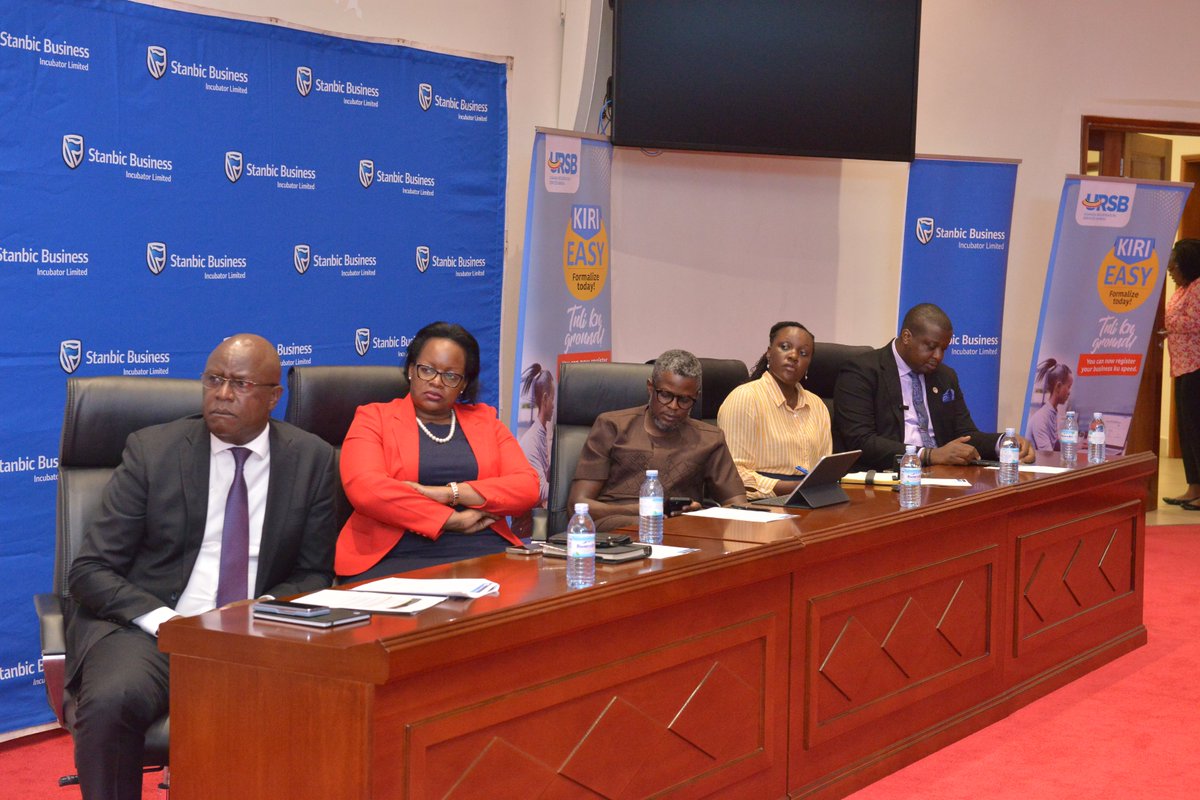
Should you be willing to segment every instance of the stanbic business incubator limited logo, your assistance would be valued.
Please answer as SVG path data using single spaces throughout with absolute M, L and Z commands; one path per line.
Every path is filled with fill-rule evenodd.
M 155 45 L 147 46 L 146 65 L 150 75 L 157 80 L 161 79 L 166 73 L 168 60 L 167 59 L 167 52 L 164 47 Z
M 460 97 L 448 97 L 437 94 L 430 83 L 421 82 L 417 88 L 417 100 L 423 112 L 435 107 L 443 110 L 455 112 L 458 120 L 472 122 L 488 122 L 489 104 L 468 98 Z
M 65 164 L 71 169 L 75 169 L 82 163 L 84 155 L 84 137 L 79 134 L 67 134 L 62 137 L 62 157 Z
M 421 273 L 427 272 L 430 262 L 430 247 L 422 245 L 417 247 L 415 253 L 416 266 Z
M 373 160 L 369 159 L 360 159 L 358 174 L 359 181 L 363 188 L 369 188 L 373 183 L 375 171 L 375 165 Z
M 432 105 L 433 99 L 433 90 L 431 84 L 427 83 L 420 83 L 418 87 L 418 101 L 420 106 L 423 111 L 428 111 Z
M 298 244 L 294 246 L 293 260 L 293 264 L 297 272 L 302 275 L 306 273 L 309 267 L 311 258 L 311 249 L 309 244 Z
M 365 327 L 356 329 L 355 334 L 355 350 L 360 357 L 364 357 L 370 349 L 371 345 L 371 334 L 370 329 Z
M 918 241 L 923 245 L 929 244 L 934 239 L 934 219 L 931 217 L 920 217 L 916 219 L 915 234 Z
M 167 262 L 167 247 L 165 243 L 161 242 L 148 242 L 146 246 L 146 263 L 149 270 L 152 274 L 157 275 L 161 273 L 165 267 Z
M 313 84 L 313 76 L 312 69 L 307 66 L 300 66 L 296 67 L 295 84 L 298 92 L 302 97 L 306 97 L 310 94 Z
M 72 374 L 77 370 L 81 362 L 82 346 L 81 340 L 74 339 L 60 341 L 59 363 L 64 372 L 68 374 Z
M 244 164 L 243 155 L 240 151 L 226 151 L 225 156 L 224 167 L 226 176 L 231 183 L 235 183 L 242 177 Z

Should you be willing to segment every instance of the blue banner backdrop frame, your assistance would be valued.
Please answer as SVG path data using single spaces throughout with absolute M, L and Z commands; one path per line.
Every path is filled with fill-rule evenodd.
M 1124 178 L 1069 175 L 1064 179 L 1024 401 L 1022 429 L 1039 449 L 1057 449 L 1057 431 L 1068 409 L 1076 410 L 1084 436 L 1094 410 L 1105 416 L 1108 454 L 1123 454 L 1145 363 L 1153 337 L 1153 324 L 1165 281 L 1166 267 L 1191 184 Z M 1069 369 L 1072 380 L 1069 396 L 1055 407 L 1045 393 L 1045 377 L 1038 381 L 1038 365 L 1051 359 Z
M 905 218 L 897 330 L 905 312 L 917 303 L 932 302 L 944 309 L 953 322 L 953 337 L 945 362 L 957 371 L 975 423 L 983 430 L 996 430 L 1002 333 L 1007 266 L 1018 160 L 919 156 L 911 163 Z
M 399 364 L 418 328 L 438 318 L 461 322 L 474 332 L 482 349 L 481 401 L 497 405 L 507 171 L 509 58 L 441 53 L 391 41 L 351 39 L 278 25 L 114 0 L 0 0 L 0 107 L 9 123 L 0 134 L 0 291 L 6 299 L 0 332 L 0 627 L 0 731 L 22 730 L 51 720 L 42 685 L 32 594 L 51 591 L 58 447 L 67 375 L 198 376 L 211 349 L 227 335 L 249 329 L 276 343 L 284 367 L 314 364 Z
M 607 137 L 537 127 L 532 152 L 516 346 L 517 357 L 509 424 L 540 477 L 543 508 L 547 494 L 559 366 L 566 361 L 611 361 L 611 188 L 612 146 Z

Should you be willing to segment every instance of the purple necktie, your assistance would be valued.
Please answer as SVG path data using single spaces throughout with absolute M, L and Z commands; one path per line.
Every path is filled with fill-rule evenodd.
M 935 443 L 929 433 L 929 418 L 926 407 L 923 388 L 918 374 L 914 370 L 908 373 L 910 380 L 913 403 L 923 447 L 933 448 Z
M 251 451 L 243 447 L 234 447 L 229 450 L 235 461 L 235 472 L 226 501 L 221 546 L 219 575 L 216 602 L 217 607 L 248 598 L 248 587 L 249 514 L 248 507 L 248 490 L 243 471 L 244 464 Z

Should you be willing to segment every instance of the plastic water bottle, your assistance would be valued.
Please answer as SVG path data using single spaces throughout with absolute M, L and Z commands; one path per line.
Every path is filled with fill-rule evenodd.
M 900 508 L 915 508 L 920 505 L 921 497 L 921 489 L 922 467 L 916 445 L 906 445 L 906 452 L 900 464 Z
M 1101 412 L 1094 412 L 1092 420 L 1089 426 L 1088 439 L 1088 463 L 1103 463 L 1105 459 L 1105 448 L 1106 442 L 1105 427 Z
M 658 471 L 654 469 L 646 470 L 646 477 L 640 488 L 639 495 L 639 541 L 646 544 L 661 544 L 663 532 L 664 504 L 664 494 L 662 486 L 658 479 Z
M 999 461 L 1000 461 L 998 482 L 1003 485 L 1016 484 L 1019 479 L 1019 447 L 1014 428 L 1009 427 L 1001 437 L 998 445 Z
M 575 589 L 590 587 L 594 584 L 595 574 L 595 526 L 589 514 L 588 503 L 575 503 L 574 512 L 567 529 L 567 580 L 568 588 Z
M 1063 465 L 1072 466 L 1076 465 L 1078 437 L 1079 433 L 1076 415 L 1075 411 L 1067 411 L 1064 425 L 1059 435 L 1061 457 Z

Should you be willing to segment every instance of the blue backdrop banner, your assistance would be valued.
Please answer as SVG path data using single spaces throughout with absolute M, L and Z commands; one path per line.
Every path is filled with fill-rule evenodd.
M 1102 412 L 1106 422 L 1106 443 L 1109 454 L 1124 453 L 1144 364 L 1154 333 L 1154 321 L 1165 279 L 1166 267 L 1191 185 L 1117 178 L 1087 178 L 1069 175 L 1064 182 L 1028 382 L 1023 429 L 1038 449 L 1058 449 L 1057 433 L 1068 409 L 1076 409 L 1083 439 L 1094 411 Z M 1048 376 L 1051 380 L 1051 392 L 1046 392 Z
M 0 208 L 0 291 L 5 299 L 0 331 L 0 621 L 0 729 L 12 730 L 47 721 L 31 595 L 51 590 L 57 452 L 66 377 L 104 374 L 197 377 L 210 350 L 225 336 L 248 329 L 276 343 L 284 365 L 352 363 L 396 364 L 419 327 L 438 318 L 461 322 L 478 337 L 482 350 L 481 400 L 497 404 L 507 142 L 507 61 L 463 57 L 109 0 L 0 0 Z
M 517 378 L 514 382 L 510 425 L 541 479 L 542 503 L 545 507 L 555 414 L 554 406 L 559 365 L 567 361 L 608 361 L 611 356 L 610 250 L 612 146 L 606 138 L 567 132 L 538 130 L 533 147 L 517 340 Z M 527 521 L 517 521 L 523 532 Z
M 945 310 L 953 324 L 953 337 L 945 362 L 958 372 L 974 421 L 983 430 L 996 430 L 999 374 L 1004 298 L 1017 162 L 926 158 L 916 158 L 910 166 L 898 319 L 913 305 L 931 301 Z

